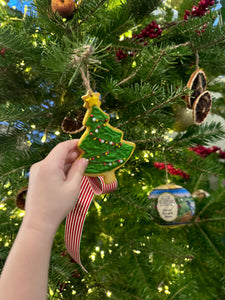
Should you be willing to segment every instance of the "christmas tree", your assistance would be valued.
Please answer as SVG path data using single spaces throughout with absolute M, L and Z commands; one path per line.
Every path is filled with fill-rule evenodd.
M 208 300 L 225 298 L 224 264 L 225 260 L 225 204 L 224 199 L 225 159 L 224 130 L 225 108 L 224 68 L 225 56 L 225 6 L 223 1 L 201 0 L 167 0 L 87 0 L 71 2 L 56 0 L 14 1 L 0 0 L 0 7 L 0 187 L 0 269 L 2 269 L 25 212 L 16 206 L 15 200 L 23 198 L 28 182 L 30 166 L 45 157 L 55 145 L 64 140 L 81 137 L 83 128 L 74 129 L 80 116 L 86 113 L 82 98 L 88 87 L 101 93 L 101 110 L 96 106 L 92 107 L 93 117 L 83 118 L 88 134 L 83 141 L 85 149 L 93 145 L 90 133 L 94 135 L 93 118 L 103 120 L 100 126 L 108 128 L 101 135 L 100 140 L 118 143 L 114 156 L 104 155 L 108 163 L 124 160 L 126 164 L 115 172 L 119 187 L 115 192 L 94 197 L 85 222 L 81 243 L 81 259 L 88 273 L 84 272 L 67 253 L 64 241 L 65 221 L 59 228 L 53 246 L 49 277 L 49 299 L 201 299 Z M 155 219 L 157 205 L 153 206 L 149 194 L 158 187 L 172 183 L 188 190 L 195 202 L 195 212 L 186 224 L 172 228 Z M 74 131 L 64 130 L 65 121 L 69 122 Z M 125 156 L 120 150 L 124 147 L 129 147 Z M 202 70 L 198 77 L 192 76 L 196 70 Z M 103 143 L 104 153 L 108 152 L 108 144 Z M 97 152 L 90 165 L 99 159 Z M 191 215 L 186 205 L 183 214 Z M 83 73 L 90 74 L 85 83 Z M 118 138 L 111 139 L 111 134 L 118 134 Z M 136 147 L 131 158 L 134 143 Z M 172 198 L 174 205 L 180 205 Z

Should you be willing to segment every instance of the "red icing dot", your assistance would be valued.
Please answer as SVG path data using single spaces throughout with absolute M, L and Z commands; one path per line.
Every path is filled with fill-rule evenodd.
M 100 128 L 100 125 L 98 125 L 98 128 Z
M 106 164 L 107 163 L 103 163 L 104 167 Z
M 99 139 L 99 142 L 101 142 L 101 139 Z
M 90 131 L 90 135 L 93 135 L 92 131 L 91 133 Z
M 89 116 L 93 117 L 93 114 L 92 114 Z

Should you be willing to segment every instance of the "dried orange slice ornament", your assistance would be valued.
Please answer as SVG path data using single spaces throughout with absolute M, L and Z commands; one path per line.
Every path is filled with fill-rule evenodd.
M 204 92 L 200 94 L 194 102 L 193 107 L 193 119 L 195 124 L 198 125 L 202 124 L 208 115 L 210 111 L 212 104 L 212 99 L 211 95 L 209 91 L 204 91 Z
M 191 91 L 192 89 L 192 93 L 189 97 L 189 95 L 185 96 L 185 98 L 187 105 L 188 108 L 192 109 L 195 101 L 201 93 L 202 94 L 206 89 L 207 83 L 207 79 L 206 75 L 202 69 L 197 69 L 196 71 L 192 73 L 187 84 L 187 89 L 188 87 Z

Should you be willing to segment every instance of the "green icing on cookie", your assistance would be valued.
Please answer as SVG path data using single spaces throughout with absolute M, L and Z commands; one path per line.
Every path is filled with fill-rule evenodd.
M 109 116 L 102 111 L 99 107 L 93 105 L 90 115 L 85 124 L 87 127 L 85 134 L 87 135 L 78 146 L 84 151 L 83 157 L 89 159 L 89 164 L 85 172 L 85 173 L 90 174 L 99 174 L 119 168 L 123 164 L 128 160 L 134 149 L 135 145 L 132 143 L 127 142 L 121 139 L 123 135 L 122 131 L 116 129 L 108 124 L 109 120 Z

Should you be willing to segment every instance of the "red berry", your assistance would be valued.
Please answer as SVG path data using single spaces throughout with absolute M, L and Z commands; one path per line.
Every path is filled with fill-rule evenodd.
M 79 274 L 78 270 L 74 270 L 72 273 L 72 277 L 79 278 L 80 276 L 80 272 Z
M 155 20 L 154 19 L 151 23 L 151 24 L 153 27 L 157 26 L 157 24 Z
M 0 55 L 3 57 L 5 57 L 6 48 L 4 48 L 0 50 Z
M 158 35 L 161 35 L 162 33 L 162 29 L 159 29 L 158 31 Z

